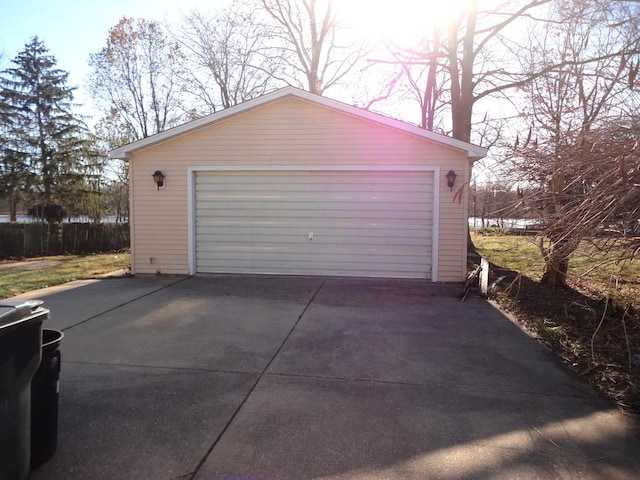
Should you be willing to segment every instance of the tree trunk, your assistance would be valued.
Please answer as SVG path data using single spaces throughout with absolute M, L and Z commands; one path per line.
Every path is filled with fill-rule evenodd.
M 18 201 L 12 194 L 9 198 L 10 222 L 16 222 L 17 220 L 17 209 Z
M 575 251 L 579 242 L 570 242 L 565 239 L 555 241 L 551 240 L 551 243 L 548 249 L 542 251 L 544 257 L 545 265 L 544 272 L 540 283 L 550 286 L 566 286 L 570 255 Z
M 566 286 L 567 282 L 567 275 L 569 263 L 568 258 L 553 258 L 546 263 L 545 268 L 541 282 L 542 283 L 549 286 Z
M 475 85 L 474 78 L 474 70 L 476 54 L 474 50 L 474 40 L 476 33 L 477 11 L 477 0 L 470 3 L 465 25 L 465 33 L 462 39 L 462 53 L 458 53 L 458 25 L 452 22 L 449 26 L 448 37 L 449 75 L 451 79 L 451 107 L 453 138 L 470 143 L 472 125 L 472 114 L 475 101 L 474 92 Z

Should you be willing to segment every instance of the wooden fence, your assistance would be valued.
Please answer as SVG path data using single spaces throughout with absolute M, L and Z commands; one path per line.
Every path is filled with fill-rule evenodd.
M 0 259 L 26 257 L 68 254 L 81 254 L 117 251 L 128 248 L 130 243 L 129 223 L 112 223 L 104 224 L 82 223 L 0 223 Z

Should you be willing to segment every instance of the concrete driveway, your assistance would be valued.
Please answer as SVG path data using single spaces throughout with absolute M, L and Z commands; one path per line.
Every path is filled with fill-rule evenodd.
M 253 276 L 200 276 L 185 278 L 131 278 L 83 281 L 21 296 L 42 299 L 53 314 L 46 327 L 63 330 L 58 452 L 48 463 L 32 473 L 31 479 L 63 480 L 86 479 L 310 480 L 383 479 L 636 479 L 640 477 L 640 435 L 637 421 L 623 416 L 555 360 L 553 356 L 487 302 L 471 298 L 461 305 L 456 297 L 460 287 L 415 281 Z

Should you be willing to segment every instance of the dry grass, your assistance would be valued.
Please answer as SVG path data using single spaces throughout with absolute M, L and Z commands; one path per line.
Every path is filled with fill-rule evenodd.
M 20 262 L 0 262 L 0 298 L 6 298 L 30 291 L 60 284 L 75 280 L 90 278 L 122 269 L 128 269 L 130 265 L 130 254 L 126 252 L 86 255 L 76 255 L 54 256 L 28 259 Z

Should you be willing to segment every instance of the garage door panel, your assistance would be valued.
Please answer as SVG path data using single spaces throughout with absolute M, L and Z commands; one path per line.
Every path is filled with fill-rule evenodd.
M 269 275 L 301 275 L 320 276 L 353 277 L 398 278 L 424 278 L 422 270 L 417 268 L 412 269 L 408 268 L 403 270 L 403 274 L 399 275 L 394 267 L 376 269 L 372 269 L 370 264 L 326 264 L 319 268 L 315 266 L 310 268 L 303 273 L 296 267 L 289 267 L 288 264 L 280 264 L 272 267 L 268 266 L 256 266 L 252 264 L 247 266 L 239 266 L 235 265 L 219 267 L 227 274 L 246 274 Z M 364 269 L 368 272 L 366 275 L 361 274 Z
M 249 228 L 253 229 L 274 227 L 283 228 L 300 228 L 310 231 L 308 227 L 325 228 L 338 228 L 351 227 L 361 229 L 365 228 L 376 229 L 387 229 L 391 230 L 406 229 L 431 230 L 432 226 L 429 219 L 419 218 L 409 215 L 398 215 L 391 219 L 380 217 L 360 218 L 352 215 L 338 216 L 329 220 L 323 217 L 313 217 L 309 215 L 285 216 L 261 216 L 260 218 L 238 215 L 232 216 L 227 212 L 224 217 L 214 219 L 204 220 L 198 225 L 198 229 L 208 229 L 212 234 L 214 230 L 229 228 Z
M 254 194 L 248 193 L 240 195 L 222 194 L 198 195 L 199 199 L 208 203 L 200 205 L 200 208 L 216 208 L 221 209 L 231 207 L 266 208 L 290 208 L 298 202 L 311 205 L 316 204 L 325 208 L 332 208 L 343 209 L 348 206 L 359 210 L 370 208 L 375 205 L 388 205 L 392 208 L 406 208 L 413 209 L 412 205 L 424 205 L 424 195 L 433 196 L 427 192 L 374 192 L 344 192 L 340 194 L 328 194 L 324 192 L 294 192 L 286 194 L 281 193 L 269 195 Z M 261 205 L 254 205 L 258 200 Z
M 296 219 L 306 219 L 311 224 L 317 220 L 324 220 L 327 216 L 327 209 L 314 206 L 305 209 L 298 204 L 287 210 L 280 210 L 266 209 L 260 210 L 244 208 L 233 209 L 199 209 L 195 212 L 199 218 L 220 218 L 237 219 L 242 218 L 250 222 L 252 219 L 271 220 L 283 219 L 297 221 Z M 345 221 L 349 220 L 358 221 L 362 215 L 367 214 L 367 221 L 383 222 L 388 219 L 402 220 L 400 219 L 411 220 L 421 223 L 431 221 L 420 210 L 410 211 L 399 208 L 386 208 L 384 205 L 375 206 L 376 211 L 364 211 L 347 208 L 340 210 L 334 210 L 330 213 L 332 218 Z
M 205 273 L 270 273 L 372 276 L 426 278 L 430 273 L 433 227 L 433 174 L 429 172 L 360 172 L 199 172 L 196 176 L 195 226 L 196 238 L 196 270 Z
M 221 189 L 228 191 L 239 191 L 255 187 L 257 192 L 281 191 L 285 189 L 295 192 L 310 189 L 314 191 L 327 191 L 360 190 L 364 187 L 378 187 L 384 189 L 396 187 L 414 187 L 420 189 L 427 187 L 424 183 L 423 172 L 349 172 L 261 172 L 260 177 L 256 177 L 252 172 L 243 173 L 235 172 L 215 172 L 215 177 L 204 178 L 208 172 L 200 172 L 201 178 L 197 186 L 198 191 L 216 191 Z
M 252 191 L 253 187 L 257 193 L 268 193 L 286 188 L 293 192 L 309 191 L 326 192 L 359 191 L 365 191 L 369 188 L 385 190 L 391 190 L 405 187 L 415 190 L 423 190 L 424 186 L 419 177 L 406 179 L 393 176 L 375 179 L 354 177 L 350 179 L 337 176 L 324 176 L 304 181 L 299 181 L 292 185 L 287 179 L 278 181 L 271 180 L 266 182 L 260 181 L 245 181 L 241 178 L 221 176 L 213 181 L 197 185 L 198 191 L 204 193 Z M 318 184 L 317 181 L 324 181 L 326 184 Z
M 297 259 L 285 255 L 277 256 L 270 256 L 264 255 L 253 258 L 239 255 L 235 257 L 231 256 L 220 260 L 214 258 L 216 265 L 221 264 L 221 265 L 232 266 L 240 268 L 255 268 L 259 270 L 263 268 L 268 268 L 273 272 L 279 268 L 289 268 L 293 270 L 299 270 L 298 264 L 293 261 Z M 327 265 L 331 264 L 337 267 L 341 264 L 346 265 L 350 264 L 354 265 L 358 264 L 364 266 L 364 269 L 371 268 L 378 270 L 383 270 L 392 271 L 397 269 L 399 265 L 404 264 L 402 268 L 418 271 L 422 270 L 413 257 L 406 256 L 404 257 L 389 257 L 387 262 L 378 262 L 372 266 L 368 258 L 345 257 L 325 261 L 321 264 L 316 262 L 307 264 L 306 269 L 313 269 L 320 270 Z M 259 264 L 255 262 L 259 260 Z
M 296 192 L 285 195 L 281 194 L 263 195 L 246 193 L 241 195 L 220 194 L 199 195 L 198 199 L 213 203 L 209 206 L 221 209 L 238 206 L 247 206 L 254 209 L 256 201 L 261 201 L 259 208 L 291 208 L 291 202 L 310 202 L 319 203 L 325 207 L 332 208 L 343 208 L 348 205 L 358 209 L 367 209 L 374 205 L 388 205 L 398 208 L 414 208 L 411 206 L 423 204 L 425 192 L 409 192 L 344 192 L 340 194 L 333 194 L 329 195 L 323 192 L 319 198 L 318 192 Z
M 361 243 L 362 233 L 358 228 L 345 228 L 326 227 L 315 225 L 317 233 L 313 232 L 314 228 L 307 228 L 283 226 L 259 227 L 260 234 L 256 234 L 255 227 L 241 226 L 234 227 L 222 226 L 199 227 L 197 233 L 200 237 L 216 235 L 216 244 L 227 241 L 237 241 L 238 237 L 246 237 L 245 239 L 252 242 L 269 241 L 269 238 L 278 238 L 287 237 L 298 241 L 307 239 L 310 232 L 314 234 L 314 241 L 318 243 L 326 241 L 335 242 L 334 238 L 356 239 L 356 243 Z M 377 225 L 377 227 L 369 227 L 365 238 L 369 241 L 381 241 L 388 242 L 395 239 L 399 242 L 406 241 L 412 241 L 430 244 L 431 229 L 417 227 L 411 230 L 410 235 L 406 230 L 404 235 L 399 237 L 397 231 Z M 250 240 L 248 236 L 256 236 Z
M 308 265 L 302 274 L 299 267 L 286 258 L 269 260 L 263 260 L 258 263 L 252 260 L 244 258 L 226 259 L 216 264 L 217 268 L 223 269 L 225 273 L 246 273 L 265 274 L 319 275 L 342 276 L 362 276 L 363 271 L 371 272 L 365 276 L 400 278 L 423 278 L 423 269 L 414 261 L 409 261 L 405 264 L 391 263 L 377 263 L 373 265 L 369 262 L 345 261 L 326 261 L 321 264 L 315 263 Z M 397 274 L 399 266 L 402 270 L 402 275 Z
M 261 255 L 273 256 L 280 259 L 283 253 L 288 260 L 304 261 L 306 256 L 313 255 L 314 258 L 308 261 L 325 261 L 329 259 L 336 259 L 347 260 L 351 257 L 368 256 L 372 254 L 394 257 L 395 261 L 400 261 L 403 257 L 407 257 L 407 262 L 413 261 L 417 257 L 425 256 L 425 247 L 429 247 L 430 243 L 420 242 L 406 242 L 402 245 L 389 245 L 388 243 L 371 241 L 371 239 L 367 239 L 366 243 L 360 243 L 356 246 L 345 247 L 343 243 L 336 237 L 333 242 L 329 240 L 311 245 L 296 243 L 288 243 L 263 241 L 257 244 L 249 244 L 239 245 L 233 242 L 219 242 L 214 246 L 207 244 L 199 244 L 200 254 L 202 259 L 215 257 L 220 258 L 231 257 L 238 258 L 243 255 L 252 255 L 255 259 Z
M 409 188 L 394 190 L 386 190 L 376 189 L 372 186 L 363 186 L 361 190 L 352 190 L 332 191 L 305 189 L 298 191 L 291 191 L 273 190 L 266 192 L 253 191 L 249 190 L 228 192 L 219 189 L 209 192 L 197 192 L 199 199 L 208 201 L 225 202 L 253 202 L 257 200 L 276 203 L 293 201 L 312 202 L 320 201 L 330 203 L 337 203 L 350 202 L 366 204 L 382 202 L 397 203 L 423 203 L 425 194 L 432 198 L 432 192 Z M 287 188 L 283 186 L 273 188 Z
M 315 201 L 319 200 L 336 202 L 348 200 L 363 203 L 382 201 L 407 203 L 422 202 L 425 194 L 432 196 L 432 192 L 424 191 L 419 189 L 407 188 L 403 190 L 384 190 L 376 189 L 372 186 L 363 186 L 361 190 L 351 190 L 333 191 L 306 189 L 288 192 L 276 191 L 269 191 L 261 192 L 256 190 L 236 191 L 225 191 L 221 189 L 207 192 L 198 191 L 198 197 L 203 200 L 220 201 L 250 201 L 258 199 L 268 201 L 289 201 L 293 199 L 304 201 Z

